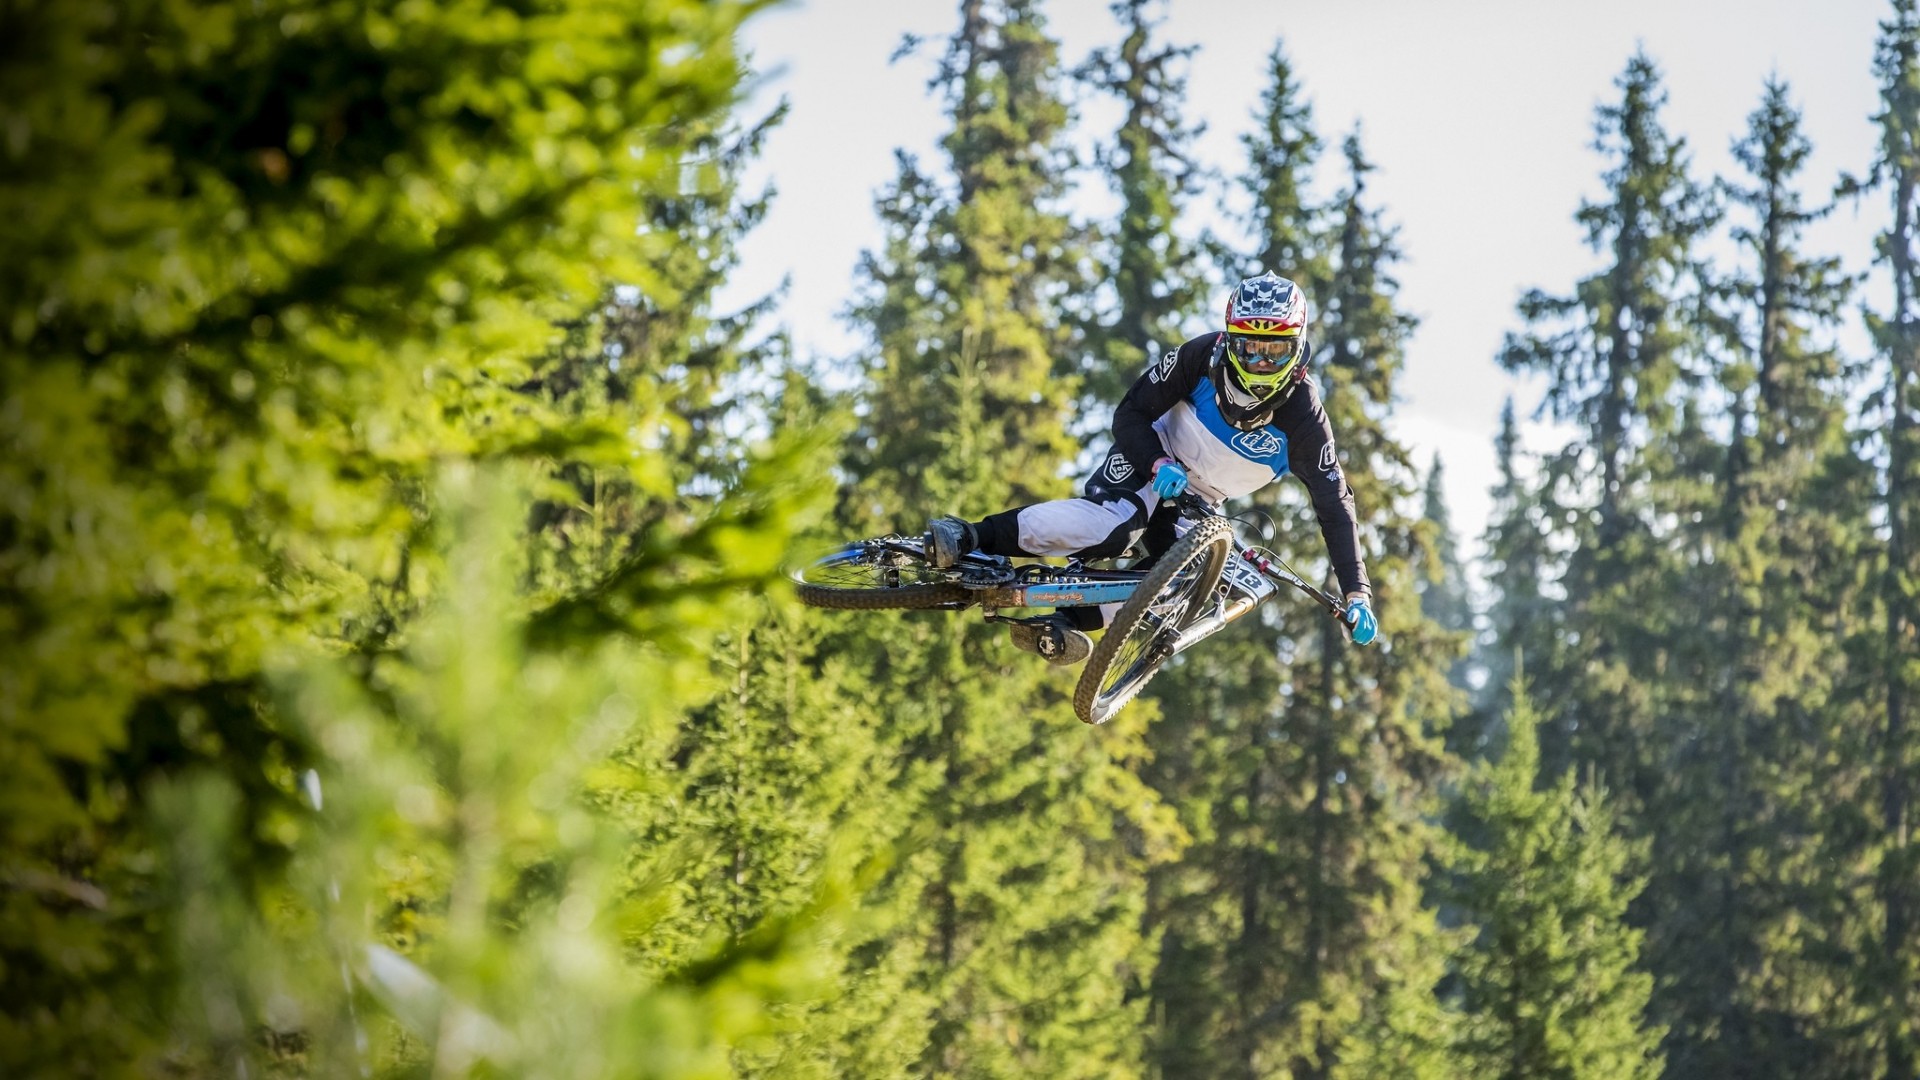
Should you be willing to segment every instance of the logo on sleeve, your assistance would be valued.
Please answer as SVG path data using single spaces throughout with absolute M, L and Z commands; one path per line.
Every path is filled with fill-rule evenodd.
M 1177 350 L 1172 350 L 1165 353 L 1157 365 L 1149 371 L 1150 381 L 1157 383 L 1163 382 L 1171 372 L 1177 362 L 1178 354 Z
M 1319 469 L 1330 479 L 1338 481 L 1341 477 L 1334 444 L 1330 442 L 1324 446 L 1319 459 Z
M 1134 472 L 1133 468 L 1123 455 L 1115 453 L 1108 459 L 1105 470 L 1108 479 L 1116 483 L 1125 481 Z

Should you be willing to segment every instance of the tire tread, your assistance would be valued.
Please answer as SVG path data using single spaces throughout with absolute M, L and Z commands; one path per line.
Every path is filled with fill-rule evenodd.
M 1102 724 L 1120 711 L 1157 673 L 1157 666 L 1135 681 L 1111 706 L 1107 714 L 1096 718 L 1094 711 L 1107 670 L 1143 614 L 1169 581 L 1196 556 L 1211 559 L 1212 569 L 1203 576 L 1203 593 L 1211 593 L 1217 585 L 1230 550 L 1233 535 L 1231 526 L 1225 518 L 1209 517 L 1196 522 L 1159 560 L 1131 597 L 1125 602 L 1094 647 L 1075 689 L 1074 706 L 1077 717 L 1087 724 Z

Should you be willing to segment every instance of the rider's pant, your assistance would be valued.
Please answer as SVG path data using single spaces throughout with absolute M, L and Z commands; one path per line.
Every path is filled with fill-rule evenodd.
M 980 551 L 1005 556 L 1072 556 L 1090 560 L 1116 557 L 1133 545 L 1145 530 L 1160 501 L 1150 486 L 1135 489 L 1110 482 L 1101 471 L 1087 482 L 1084 496 L 1026 505 L 992 515 L 974 524 Z
M 1172 544 L 1176 514 L 1169 505 L 1164 513 L 1155 514 L 1162 504 L 1149 484 L 1136 487 L 1112 480 L 1104 466 L 1087 481 L 1083 496 L 1032 504 L 997 513 L 973 524 L 981 552 L 1005 556 L 1071 556 L 1091 560 L 1117 557 L 1147 534 L 1149 552 L 1155 554 Z M 1098 629 L 1112 612 L 1094 608 L 1064 608 L 1084 630 Z

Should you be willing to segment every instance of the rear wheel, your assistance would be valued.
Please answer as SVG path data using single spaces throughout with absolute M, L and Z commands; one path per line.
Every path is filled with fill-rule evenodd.
M 1122 605 L 1089 658 L 1076 688 L 1074 701 L 1077 717 L 1089 724 L 1104 724 L 1133 698 L 1172 654 L 1172 645 L 1188 622 L 1202 613 L 1219 580 L 1232 546 L 1232 528 L 1224 518 L 1208 517 L 1198 520 L 1157 562 L 1132 596 Z
M 934 568 L 926 562 L 922 539 L 893 536 L 855 542 L 793 571 L 799 599 L 809 606 L 842 610 L 919 609 L 964 606 L 968 601 L 967 591 L 955 581 L 953 572 Z

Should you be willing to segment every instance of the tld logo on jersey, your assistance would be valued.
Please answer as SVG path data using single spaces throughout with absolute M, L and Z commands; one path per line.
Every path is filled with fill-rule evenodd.
M 1320 456 L 1319 467 L 1325 476 L 1331 479 L 1340 480 L 1340 472 L 1333 443 L 1329 442 L 1324 446 Z
M 1105 471 L 1109 480 L 1116 483 L 1124 481 L 1133 474 L 1133 468 L 1121 454 L 1115 453 L 1108 460 Z
M 1163 382 L 1173 369 L 1177 361 L 1178 353 L 1176 349 L 1166 352 L 1157 365 L 1149 370 L 1149 380 L 1156 383 Z
M 1250 431 L 1241 432 L 1233 437 L 1232 444 L 1235 449 L 1245 456 L 1256 459 L 1271 457 L 1282 452 L 1285 444 L 1281 438 L 1268 428 L 1264 427 Z

